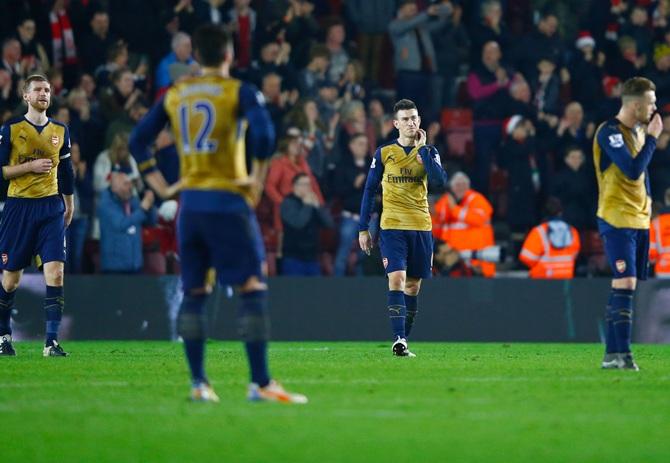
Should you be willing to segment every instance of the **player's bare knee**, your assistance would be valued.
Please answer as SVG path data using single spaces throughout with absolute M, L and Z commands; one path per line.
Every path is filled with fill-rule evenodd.
M 421 280 L 408 278 L 405 283 L 404 292 L 409 295 L 415 296 L 419 293 L 421 284 Z
M 257 276 L 252 276 L 247 280 L 239 287 L 239 291 L 242 293 L 257 291 L 266 291 L 268 288 L 267 283 L 263 282 Z
M 15 291 L 18 289 L 19 283 L 19 278 L 14 276 L 8 277 L 5 276 L 6 272 L 4 273 L 3 274 L 2 283 L 2 287 L 3 287 L 5 291 L 10 293 Z
M 397 272 L 392 272 L 388 274 L 389 290 L 394 291 L 404 291 L 406 282 L 406 275 L 404 271 L 395 271 Z
M 636 277 L 626 277 L 624 278 L 618 278 L 612 280 L 612 288 L 617 289 L 631 290 L 635 290 L 637 281 Z

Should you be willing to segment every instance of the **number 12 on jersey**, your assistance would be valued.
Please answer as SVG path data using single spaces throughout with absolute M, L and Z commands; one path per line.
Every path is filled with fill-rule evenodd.
M 211 132 L 215 126 L 216 114 L 215 108 L 211 102 L 207 100 L 196 100 L 198 101 L 183 104 L 179 107 L 179 111 L 182 153 L 186 155 L 195 154 L 210 154 L 216 151 L 218 144 L 215 140 L 210 139 Z M 199 126 L 194 126 L 193 131 L 190 124 L 193 118 L 196 114 L 201 115 L 202 121 Z M 195 136 L 191 135 L 195 132 Z

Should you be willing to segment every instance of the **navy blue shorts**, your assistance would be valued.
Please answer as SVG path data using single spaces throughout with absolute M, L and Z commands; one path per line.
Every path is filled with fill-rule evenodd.
M 432 275 L 433 245 L 432 232 L 428 231 L 393 230 L 380 230 L 380 248 L 386 273 L 402 270 L 406 271 L 408 277 L 417 278 L 428 278 Z
M 42 264 L 54 261 L 66 262 L 66 254 L 64 215 L 65 207 L 60 195 L 35 199 L 25 198 L 7 198 L 0 222 L 0 256 L 3 270 L 16 271 L 24 269 L 30 266 L 33 258 L 38 257 Z
M 178 220 L 178 241 L 181 264 L 182 279 L 184 291 L 204 287 L 208 269 L 213 267 L 216 271 L 218 282 L 222 285 L 240 285 L 253 276 L 262 277 L 262 265 L 265 260 L 265 254 L 259 226 L 253 211 L 241 213 L 226 213 L 181 211 Z
M 649 258 L 649 229 L 616 228 L 601 219 L 598 219 L 598 225 L 600 234 L 603 240 L 605 252 L 613 272 L 614 278 L 635 277 L 640 280 L 644 280 L 648 278 Z

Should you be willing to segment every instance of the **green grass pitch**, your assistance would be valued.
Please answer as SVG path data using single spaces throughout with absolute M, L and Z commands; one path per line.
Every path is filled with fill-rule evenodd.
M 216 341 L 208 344 L 208 374 L 222 401 L 219 405 L 187 402 L 189 387 L 181 345 L 164 342 L 65 342 L 70 358 L 42 358 L 40 343 L 16 343 L 17 358 L 0 358 L 0 457 L 6 462 L 294 462 L 545 462 L 670 462 L 670 346 L 636 346 L 641 372 L 599 370 L 602 348 L 596 345 L 412 343 L 415 359 L 393 358 L 386 343 L 272 343 L 270 354 L 272 372 L 287 388 L 308 394 L 311 402 L 304 406 L 250 403 L 244 400 L 248 372 L 240 343 Z

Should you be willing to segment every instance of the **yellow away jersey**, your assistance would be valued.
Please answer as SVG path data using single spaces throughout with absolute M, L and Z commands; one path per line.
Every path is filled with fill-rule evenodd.
M 240 188 L 235 182 L 248 177 L 246 162 L 245 141 L 246 121 L 239 116 L 240 110 L 239 92 L 242 82 L 235 79 L 216 76 L 198 76 L 178 83 L 169 89 L 164 100 L 164 109 L 170 120 L 180 158 L 180 173 L 184 190 L 221 190 L 242 195 L 249 201 L 247 189 Z
M 42 198 L 58 194 L 58 165 L 60 160 L 70 156 L 70 143 L 68 130 L 65 125 L 49 119 L 46 125 L 39 127 L 32 124 L 24 116 L 7 122 L 2 132 L 8 135 L 10 145 L 7 165 L 14 166 L 42 158 L 51 159 L 53 164 L 49 173 L 40 174 L 28 173 L 9 180 L 8 197 L 23 198 Z
M 642 127 L 629 128 L 616 119 L 612 119 L 600 125 L 594 138 L 593 149 L 594 163 L 599 192 L 597 216 L 616 228 L 648 229 L 650 225 L 651 203 L 649 192 L 649 181 L 646 168 L 655 147 L 655 138 L 646 136 Z
M 404 230 L 431 231 L 432 226 L 427 197 L 427 176 L 416 146 L 407 154 L 404 148 L 396 142 L 380 147 L 380 154 L 383 171 L 381 182 L 382 190 L 382 205 L 381 228 L 385 230 L 391 229 Z

